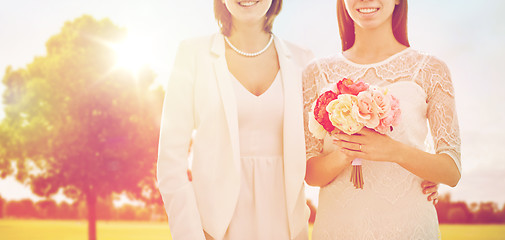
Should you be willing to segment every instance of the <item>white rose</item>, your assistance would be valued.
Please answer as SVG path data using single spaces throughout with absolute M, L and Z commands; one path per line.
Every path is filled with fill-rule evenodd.
M 327 132 L 326 131 L 322 125 L 318 123 L 314 116 L 313 112 L 309 112 L 309 120 L 308 124 L 309 130 L 313 135 L 315 138 L 319 139 L 323 139 L 326 135 Z

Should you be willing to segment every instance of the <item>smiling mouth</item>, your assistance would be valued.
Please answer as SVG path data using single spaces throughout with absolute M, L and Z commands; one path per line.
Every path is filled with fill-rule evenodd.
M 378 8 L 361 8 L 357 9 L 358 12 L 366 14 L 369 14 L 377 12 L 380 9 Z
M 243 7 L 250 7 L 257 4 L 260 1 L 240 1 L 238 4 Z

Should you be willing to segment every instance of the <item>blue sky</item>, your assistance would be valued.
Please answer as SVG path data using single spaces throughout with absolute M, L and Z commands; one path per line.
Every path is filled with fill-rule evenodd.
M 410 0 L 409 5 L 409 37 L 412 47 L 433 54 L 446 62 L 451 71 L 456 92 L 456 100 L 463 144 L 462 149 L 463 175 L 457 188 L 442 187 L 441 192 L 451 191 L 453 198 L 470 201 L 494 201 L 505 204 L 505 146 L 505 130 L 502 126 L 505 121 L 504 101 L 505 79 L 502 72 L 505 68 L 505 49 L 502 45 L 505 41 L 505 18 L 501 12 L 505 7 L 505 2 L 498 0 L 466 1 L 453 0 Z M 59 32 L 65 21 L 71 20 L 87 13 L 99 19 L 108 17 L 116 24 L 151 40 L 147 44 L 154 49 L 152 64 L 158 75 L 158 81 L 163 84 L 169 74 L 178 42 L 186 38 L 209 34 L 218 30 L 214 20 L 211 0 L 174 1 L 170 0 L 146 0 L 142 1 L 122 0 L 19 0 L 5 2 L 0 9 L 0 74 L 3 78 L 5 68 L 10 65 L 16 68 L 23 67 L 36 56 L 45 54 L 45 42 L 53 35 Z M 336 54 L 341 50 L 336 17 L 336 0 L 285 0 L 282 11 L 274 24 L 274 34 L 312 50 L 317 57 Z M 0 180 L 0 195 L 14 199 L 29 195 L 29 190 L 15 189 L 16 185 L 10 180 Z M 316 199 L 317 190 L 310 189 L 308 195 Z

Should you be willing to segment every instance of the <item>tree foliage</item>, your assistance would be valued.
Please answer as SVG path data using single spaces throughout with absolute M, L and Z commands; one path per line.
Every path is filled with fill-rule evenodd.
M 84 202 L 75 202 L 70 204 L 64 201 L 58 203 L 51 199 L 34 202 L 29 199 L 24 199 L 20 200 L 4 201 L 4 207 L 5 214 L 0 216 L 6 218 L 31 219 L 48 219 L 81 220 L 87 218 L 87 210 Z M 127 220 L 138 221 L 162 221 L 166 222 L 167 218 L 163 206 L 155 205 L 157 207 L 147 207 L 143 205 L 138 205 L 124 204 L 120 206 L 114 206 L 112 197 L 104 198 L 97 198 L 97 219 L 105 221 L 123 221 Z
M 6 200 L 5 202 L 5 198 L 4 200 L 0 194 L 0 218 L 3 218 L 4 216 L 4 207 Z
M 153 88 L 155 74 L 147 68 L 136 76 L 130 70 L 115 68 L 115 54 L 110 45 L 124 38 L 127 31 L 116 26 L 108 19 L 98 21 L 89 16 L 83 16 L 73 21 L 66 22 L 60 32 L 49 39 L 46 44 L 47 54 L 36 58 L 26 68 L 15 70 L 7 67 L 3 80 L 6 90 L 3 96 L 6 117 L 0 125 L 0 173 L 2 177 L 15 173 L 18 180 L 29 183 L 34 193 L 41 196 L 49 196 L 63 189 L 67 196 L 76 199 L 86 199 L 89 208 L 94 209 L 97 197 L 105 197 L 113 193 L 125 192 L 136 198 L 152 201 L 156 196 L 154 189 L 154 173 L 163 93 L 161 87 Z M 17 167 L 15 172 L 12 163 Z
M 476 224 L 484 224 L 505 223 L 505 205 L 500 210 L 496 202 L 481 202 L 479 203 L 473 202 L 469 204 L 463 201 L 452 202 L 450 193 L 447 193 L 440 196 L 438 204 L 436 206 L 439 223 L 448 223 L 455 224 L 453 223 Z
M 39 217 L 39 213 L 36 208 L 34 204 L 31 200 L 27 199 L 22 199 L 24 200 L 14 201 L 10 201 L 6 203 L 5 210 L 6 211 L 5 215 L 9 216 L 13 216 L 21 218 L 37 218 Z

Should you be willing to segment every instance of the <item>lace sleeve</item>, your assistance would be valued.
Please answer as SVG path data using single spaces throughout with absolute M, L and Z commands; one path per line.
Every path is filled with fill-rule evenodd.
M 450 73 L 445 63 L 438 59 L 433 57 L 429 57 L 426 62 L 425 67 L 421 69 L 422 85 L 427 94 L 427 105 L 428 103 L 427 116 L 433 138 L 435 150 L 437 154 L 444 153 L 448 155 L 453 159 L 461 173 L 461 152 L 460 147 L 461 143 L 456 110 L 455 105 L 454 90 L 451 79 Z
M 318 155 L 322 152 L 323 144 L 323 140 L 315 138 L 309 130 L 309 114 L 311 111 L 312 106 L 314 102 L 317 98 L 319 93 L 319 82 L 322 78 L 322 74 L 319 63 L 316 61 L 314 61 L 310 64 L 309 64 L 303 72 L 302 79 L 303 77 L 303 89 L 304 119 L 304 127 L 306 150 L 306 160 Z

